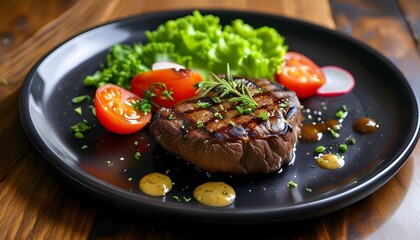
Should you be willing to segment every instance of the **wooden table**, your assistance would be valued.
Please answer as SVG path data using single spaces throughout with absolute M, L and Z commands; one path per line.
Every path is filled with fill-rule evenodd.
M 18 94 L 26 75 L 32 66 L 45 54 L 63 41 L 76 34 L 97 25 L 113 20 L 146 12 L 190 8 L 205 9 L 231 9 L 261 12 L 297 18 L 351 35 L 381 52 L 399 67 L 412 85 L 416 93 L 420 93 L 420 46 L 419 42 L 420 26 L 420 0 L 372 0 L 368 1 L 320 0 L 260 0 L 214 0 L 210 1 L 172 0 L 88 0 L 50 0 L 41 2 L 33 0 L 15 0 L 0 2 L 0 213 L 0 239 L 189 239 L 239 237 L 258 239 L 305 239 L 309 238 L 332 239 L 420 239 L 420 230 L 418 226 L 420 219 L 420 147 L 419 143 L 401 170 L 387 183 L 376 192 L 362 200 L 339 211 L 308 221 L 288 224 L 284 223 L 266 227 L 224 229 L 224 233 L 206 226 L 188 226 L 153 223 L 141 216 L 127 218 L 124 214 L 97 203 L 94 199 L 78 195 L 76 191 L 63 183 L 29 141 L 20 123 L 18 107 Z

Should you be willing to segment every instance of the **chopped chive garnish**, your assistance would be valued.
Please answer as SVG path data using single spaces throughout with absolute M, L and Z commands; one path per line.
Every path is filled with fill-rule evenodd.
M 75 108 L 74 110 L 78 115 L 82 115 L 82 108 L 80 107 Z
M 74 103 L 80 103 L 87 99 L 88 100 L 89 100 L 92 98 L 88 95 L 83 95 L 75 97 L 72 99 L 73 104 Z
M 315 149 L 315 153 L 319 154 L 320 153 L 324 152 L 325 151 L 325 147 L 323 146 L 317 146 Z
M 268 111 L 264 111 L 260 113 L 258 117 L 259 118 L 264 121 L 267 120 L 268 113 L 266 112 Z
M 286 102 L 281 102 L 279 105 L 280 108 L 284 108 L 288 107 L 289 103 L 289 101 L 284 101 Z
M 74 133 L 75 138 L 80 139 L 82 139 L 84 137 L 83 133 L 91 129 L 92 128 L 88 125 L 86 120 L 83 120 L 83 121 L 76 124 L 70 127 L 71 131 Z
M 296 188 L 297 186 L 297 184 L 295 182 L 291 181 L 289 181 L 287 186 L 289 187 L 293 187 Z
M 329 130 L 332 135 L 335 139 L 339 138 L 339 133 L 338 133 L 332 129 Z
M 250 108 L 245 109 L 243 110 L 243 114 L 247 114 L 247 115 L 251 114 L 253 110 Z
M 343 119 L 347 116 L 348 112 L 347 107 L 346 105 L 342 105 L 341 109 L 340 110 L 336 112 L 336 117 L 339 119 Z
M 79 132 L 75 132 L 74 134 L 75 138 L 79 139 L 83 139 L 84 137 L 83 133 Z
M 240 113 L 238 114 L 242 115 L 244 110 L 243 109 L 241 106 L 236 106 L 235 109 Z
M 207 102 L 203 102 L 199 101 L 198 100 L 197 105 L 202 108 L 207 108 L 211 106 L 211 103 Z
M 339 151 L 344 152 L 342 153 L 347 152 L 347 145 L 345 144 L 340 144 L 339 147 Z
M 214 116 L 219 119 L 223 119 L 223 117 L 219 112 L 215 112 L 217 113 L 214 113 Z
M 221 103 L 220 97 L 216 97 L 212 98 L 212 101 L 215 103 Z

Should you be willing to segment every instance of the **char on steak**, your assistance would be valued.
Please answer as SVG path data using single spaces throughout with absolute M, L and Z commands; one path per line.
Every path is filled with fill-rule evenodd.
M 218 99 L 215 91 L 208 92 L 205 96 L 197 95 L 197 97 L 180 102 L 172 108 L 160 108 L 156 114 L 150 126 L 151 132 L 159 144 L 166 150 L 179 156 L 197 167 L 210 173 L 222 173 L 234 175 L 241 175 L 259 173 L 268 173 L 277 171 L 283 166 L 288 165 L 293 161 L 295 148 L 300 130 L 301 118 L 300 103 L 295 93 L 269 80 L 234 77 L 235 81 L 240 79 L 248 88 L 258 105 L 253 112 L 246 114 L 237 109 L 239 102 L 229 101 L 233 96 L 226 96 Z M 203 103 L 208 104 L 203 108 Z

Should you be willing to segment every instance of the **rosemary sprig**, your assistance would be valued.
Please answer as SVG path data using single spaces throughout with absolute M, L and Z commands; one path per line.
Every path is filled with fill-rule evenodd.
M 215 90 L 219 97 L 222 98 L 230 94 L 231 94 L 237 97 L 233 97 L 228 101 L 233 102 L 240 102 L 242 106 L 254 109 L 259 106 L 255 100 L 254 100 L 248 88 L 241 79 L 234 80 L 230 72 L 229 64 L 227 64 L 227 69 L 226 78 L 221 78 L 215 74 L 211 72 L 210 75 L 210 79 L 203 81 L 198 84 L 199 89 L 203 90 L 202 96 L 207 95 L 210 91 Z

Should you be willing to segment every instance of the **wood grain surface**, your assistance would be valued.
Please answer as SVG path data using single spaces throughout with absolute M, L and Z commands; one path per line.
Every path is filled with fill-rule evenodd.
M 182 0 L 163 0 L 159 1 L 137 0 L 46 0 L 41 3 L 35 0 L 0 1 L 0 4 L 0 99 L 0 239 L 226 239 L 230 238 L 261 239 L 420 239 L 420 231 L 418 227 L 420 210 L 420 146 L 416 148 L 404 166 L 388 183 L 368 197 L 343 209 L 327 215 L 306 221 L 246 228 L 226 226 L 184 226 L 181 218 L 179 223 L 152 222 L 143 216 L 120 212 L 83 195 L 65 183 L 32 145 L 25 133 L 19 119 L 18 98 L 19 90 L 32 66 L 44 55 L 64 41 L 85 30 L 107 22 L 142 13 L 178 9 L 230 9 L 260 12 L 290 17 L 310 22 L 351 35 L 384 54 L 402 71 L 418 95 L 420 91 L 420 49 L 419 44 L 420 22 L 420 2 L 416 0 L 372 0 L 368 1 L 322 0 L 317 1 L 307 0 L 204 0 L 200 1 Z

